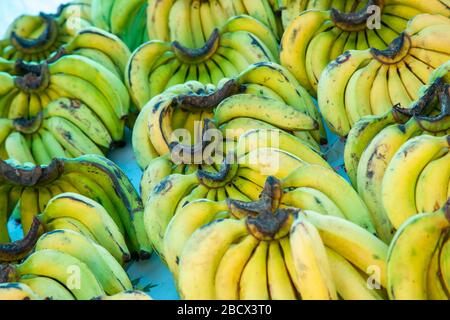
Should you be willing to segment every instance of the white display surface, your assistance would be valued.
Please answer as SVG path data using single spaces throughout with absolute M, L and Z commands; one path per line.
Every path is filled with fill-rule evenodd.
M 149 261 L 145 261 L 132 263 L 129 268 L 128 272 L 133 283 L 139 289 L 149 288 L 148 293 L 155 299 L 178 299 L 178 295 L 176 291 L 174 282 L 171 274 L 166 267 L 154 253 Z M 55 12 L 59 4 L 65 2 L 60 0 L 0 0 L 0 35 L 3 35 L 8 25 L 18 16 L 22 14 L 37 14 L 41 11 L 49 13 Z M 139 190 L 139 184 L 142 174 L 135 160 L 130 140 L 130 132 L 127 131 L 127 146 L 118 150 L 114 150 L 108 157 L 121 167 L 127 175 L 137 190 Z M 342 166 L 342 162 L 343 142 L 333 135 L 329 135 L 329 140 L 331 148 L 327 148 L 325 151 L 327 158 L 334 168 L 341 174 L 345 176 Z M 14 225 L 10 227 L 14 230 Z M 14 237 L 13 231 L 13 239 L 20 236 Z M 20 232 L 15 233 L 20 235 Z

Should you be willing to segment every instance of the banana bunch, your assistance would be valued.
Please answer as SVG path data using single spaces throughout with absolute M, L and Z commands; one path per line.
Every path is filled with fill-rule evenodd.
M 437 113 L 440 109 L 438 101 L 438 93 L 444 83 L 450 83 L 450 60 L 432 72 L 428 84 L 421 87 L 418 93 L 420 97 L 405 109 L 401 109 L 394 107 L 385 113 L 378 115 L 370 115 L 362 118 L 354 124 L 347 137 L 346 145 L 344 151 L 344 161 L 346 171 L 354 187 L 357 188 L 357 175 L 358 165 L 362 154 L 375 136 L 387 126 L 397 123 L 406 123 L 414 114 L 418 115 L 427 116 L 431 113 Z
M 102 153 L 99 147 L 105 151 L 115 144 L 122 142 L 124 133 L 124 122 L 130 108 L 130 98 L 126 87 L 119 77 L 100 64 L 91 59 L 78 55 L 64 55 L 51 62 L 38 64 L 21 62 L 13 63 L 7 72 L 0 72 L 0 117 L 13 120 L 16 125 L 11 126 L 11 122 L 2 119 L 0 142 L 3 147 L 2 156 L 11 152 L 21 160 L 25 158 L 27 162 L 41 162 L 41 157 L 74 156 L 87 153 Z M 38 147 L 38 152 L 44 153 L 35 159 L 31 156 L 29 149 L 33 149 L 33 141 L 38 144 L 44 144 L 48 151 Z M 31 139 L 36 133 L 40 133 L 38 138 Z M 21 130 L 14 130 L 17 126 Z
M 322 95 L 326 95 L 326 91 L 338 92 L 340 96 L 345 88 L 341 86 L 341 81 L 347 83 L 350 76 L 357 68 L 365 68 L 367 74 L 376 74 L 380 68 L 380 64 L 399 63 L 388 58 L 394 54 L 390 50 L 386 51 L 387 57 L 383 55 L 379 59 L 379 50 L 383 50 L 407 28 L 408 20 L 422 13 L 430 13 L 438 16 L 427 16 L 410 23 L 409 36 L 420 34 L 404 44 L 414 48 L 412 53 L 415 57 L 409 58 L 403 62 L 425 67 L 422 62 L 430 64 L 429 59 L 443 58 L 439 53 L 447 50 L 440 50 L 427 42 L 439 43 L 444 38 L 449 36 L 439 33 L 435 33 L 438 24 L 448 23 L 450 9 L 438 0 L 423 1 L 375 0 L 369 0 L 363 8 L 356 12 L 346 13 L 334 9 L 326 11 L 311 10 L 301 13 L 287 28 L 282 39 L 280 57 L 281 63 L 291 71 L 300 83 L 304 87 L 312 94 L 320 96 L 319 87 L 322 86 Z M 330 87 L 330 83 L 324 80 L 323 86 L 319 84 L 323 71 L 339 70 L 343 79 L 338 82 L 339 86 Z M 371 59 L 369 52 L 364 53 L 345 53 L 351 50 L 365 50 L 372 47 L 372 52 L 380 62 L 367 65 L 364 59 Z M 368 77 L 361 71 L 361 77 L 365 82 L 374 82 L 373 77 Z M 416 48 L 422 48 L 438 51 L 438 53 L 423 51 L 416 53 Z M 351 74 L 347 73 L 341 66 L 351 65 Z M 381 9 L 380 16 L 371 9 L 374 5 Z M 416 79 L 407 72 L 408 68 L 404 68 L 407 79 Z M 385 67 L 378 74 L 386 73 L 389 68 Z M 358 56 L 347 61 L 354 54 Z M 426 44 L 421 40 L 427 37 Z M 422 30 L 432 26 L 431 30 Z
M 71 41 L 76 36 L 77 32 L 87 27 L 91 26 L 90 17 L 91 5 L 87 2 L 74 1 L 61 5 L 56 14 L 51 14 L 41 13 L 37 16 L 27 15 L 22 15 L 15 19 L 6 32 L 5 38 L 0 40 L 0 57 L 10 60 L 21 60 L 39 62 L 46 60 L 62 46 Z
M 133 50 L 143 43 L 148 42 L 148 35 L 146 27 L 148 6 L 146 0 L 91 0 L 91 17 L 92 24 L 96 27 L 116 35 L 122 39 L 131 50 Z
M 166 241 L 167 250 L 177 249 L 170 253 L 169 267 L 175 272 L 180 296 L 184 299 L 249 299 L 253 300 L 284 299 L 354 299 L 383 299 L 385 294 L 382 288 L 386 286 L 386 260 L 388 249 L 387 245 L 363 228 L 342 218 L 317 213 L 313 211 L 304 211 L 294 206 L 283 205 L 281 182 L 273 177 L 269 177 L 258 202 L 245 202 L 229 199 L 225 205 L 214 207 L 205 200 L 190 204 L 198 209 L 190 211 L 191 216 L 187 224 L 176 224 L 174 220 L 170 226 L 178 229 L 180 240 L 173 232 L 171 241 Z M 371 268 L 377 268 L 377 276 L 370 278 Z M 204 225 L 200 228 L 192 228 L 195 224 Z M 203 205 L 205 210 L 198 210 Z
M 148 36 L 151 40 L 172 41 L 177 41 L 187 48 L 199 48 L 203 46 L 211 36 L 216 28 L 220 28 L 226 24 L 228 19 L 236 16 L 247 15 L 252 17 L 257 20 L 268 28 L 267 32 L 272 34 L 278 38 L 282 31 L 279 19 L 276 17 L 269 0 L 148 0 L 148 13 L 147 22 Z
M 450 39 L 450 19 L 439 15 L 422 14 L 409 21 L 407 29 L 401 35 L 391 42 L 387 50 L 380 50 L 373 48 L 365 50 L 349 50 L 328 65 L 320 77 L 318 89 L 318 99 L 319 107 L 331 130 L 342 136 L 346 136 L 354 124 L 362 117 L 366 115 L 379 115 L 385 113 L 395 105 L 405 108 L 418 98 L 422 86 L 428 83 L 432 72 L 450 59 L 450 49 L 442 43 Z
M 205 85 L 197 81 L 189 81 L 184 84 L 171 87 L 162 94 L 152 99 L 141 111 L 136 121 L 132 138 L 133 146 L 137 161 L 141 168 L 146 168 L 152 159 L 171 151 L 170 145 L 177 140 L 173 133 L 180 129 L 186 129 L 191 137 L 191 143 L 195 143 L 195 138 L 199 136 L 200 127 L 204 127 L 204 121 L 211 118 L 227 140 L 227 144 L 231 148 L 233 143 L 238 141 L 239 137 L 247 131 L 255 129 L 283 129 L 289 136 L 296 135 L 292 139 L 299 140 L 320 154 L 320 143 L 326 142 L 326 133 L 319 113 L 309 95 L 286 69 L 274 63 L 265 62 L 251 65 L 235 78 L 229 79 L 223 78 L 217 87 L 210 85 Z M 302 153 L 303 148 L 297 150 Z
M 236 76 L 250 65 L 254 63 L 266 61 L 278 61 L 278 43 L 268 27 L 250 16 L 238 16 L 230 18 L 220 29 L 215 28 L 203 46 L 195 49 L 189 48 L 177 41 L 171 42 L 166 42 L 159 40 L 153 40 L 144 44 L 134 51 L 128 63 L 125 79 L 132 98 L 139 110 L 154 97 L 172 86 L 195 80 L 205 84 L 211 84 L 218 85 L 223 78 L 230 78 Z M 187 27 L 183 24 L 183 30 Z M 177 24 L 181 26 L 178 20 Z
M 379 117 L 370 116 L 361 119 L 351 131 L 345 151 L 346 167 L 356 189 L 372 213 L 374 223 L 380 238 L 387 243 L 391 241 L 396 229 L 410 216 L 418 212 L 432 212 L 444 204 L 448 195 L 450 175 L 448 157 L 448 136 L 450 127 L 449 116 L 449 85 L 443 83 L 441 79 L 428 87 L 421 98 L 411 107 L 409 116 L 398 107 Z M 440 114 L 436 116 L 428 116 L 429 112 L 436 113 L 436 100 L 442 104 Z
M 387 287 L 390 299 L 394 300 L 446 300 L 450 299 L 450 236 L 449 232 L 450 222 L 450 197 L 443 207 L 435 211 L 430 211 L 413 216 L 406 220 L 397 232 L 390 246 L 387 261 L 387 270 L 388 280 Z M 420 246 L 420 250 L 416 249 Z
M 6 225 L 11 215 L 17 216 L 20 220 L 25 236 L 31 228 L 34 219 L 38 214 L 48 230 L 64 228 L 76 231 L 94 240 L 107 249 L 121 263 L 128 261 L 132 255 L 147 259 L 152 251 L 143 224 L 143 208 L 141 200 L 128 179 L 120 169 L 112 162 L 102 157 L 94 155 L 86 155 L 75 159 L 60 158 L 53 160 L 49 166 L 35 166 L 31 164 L 20 165 L 10 160 L 0 163 L 0 243 L 9 243 L 9 237 Z

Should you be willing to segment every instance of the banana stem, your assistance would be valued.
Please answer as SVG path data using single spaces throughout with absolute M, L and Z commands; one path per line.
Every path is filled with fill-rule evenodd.
M 216 107 L 222 101 L 229 97 L 238 93 L 242 91 L 242 87 L 236 79 L 230 79 L 220 88 L 216 91 L 208 95 L 193 95 L 191 94 L 181 95 L 175 98 L 174 101 L 175 106 L 191 111 L 195 111 L 210 110 Z
M 24 118 L 14 119 L 13 121 L 13 125 L 17 131 L 18 131 L 25 134 L 31 134 L 35 133 L 41 128 L 43 120 L 43 113 L 39 112 L 37 116 L 30 119 Z
M 25 257 L 34 247 L 39 237 L 39 231 L 41 224 L 38 218 L 35 217 L 29 232 L 23 239 L 12 243 L 4 244 L 0 244 L 0 262 L 12 262 L 19 261 Z
M 27 53 L 34 53 L 43 51 L 50 47 L 54 42 L 58 35 L 58 28 L 55 20 L 54 20 L 52 15 L 48 15 L 40 12 L 40 16 L 44 21 L 46 27 L 42 33 L 38 38 L 34 39 L 28 39 L 20 37 L 16 32 L 12 32 L 10 38 L 13 45 L 20 51 Z
M 390 65 L 391 64 L 395 64 L 401 61 L 407 56 L 412 45 L 409 35 L 403 32 L 395 39 L 389 44 L 388 48 L 384 50 L 380 50 L 375 48 L 371 48 L 370 51 L 373 57 L 378 61 L 384 64 Z
M 219 31 L 216 27 L 212 33 L 210 37 L 203 47 L 194 49 L 188 48 L 181 45 L 178 41 L 174 41 L 172 44 L 173 49 L 178 58 L 182 61 L 186 63 L 199 63 L 208 60 L 216 51 L 219 45 L 220 38 Z
M 345 13 L 333 8 L 330 10 L 330 14 L 331 18 L 336 26 L 345 31 L 361 31 L 366 29 L 367 25 L 367 21 L 373 14 L 368 10 L 372 6 L 377 6 L 381 8 L 385 5 L 383 0 L 369 0 L 364 8 L 359 11 L 355 12 Z
M 4 161 L 0 159 L 0 183 L 9 183 L 15 185 L 26 187 L 32 187 L 38 185 L 44 185 L 52 182 L 57 179 L 63 174 L 64 168 L 64 159 L 53 159 L 49 166 L 37 166 L 31 169 L 26 169 L 22 167 L 17 167 L 10 165 Z
M 449 94 L 450 84 L 445 84 L 439 87 L 437 94 L 439 98 L 441 106 L 441 110 L 440 114 L 434 117 L 416 115 L 415 118 L 422 130 L 434 133 L 448 130 L 450 127 L 450 113 Z
M 0 265 L 0 284 L 4 283 L 8 283 L 17 282 L 19 278 L 19 276 L 15 267 L 15 265 L 7 264 L 3 265 Z
M 15 85 L 21 90 L 27 93 L 38 92 L 45 90 L 48 86 L 50 81 L 50 72 L 48 66 L 46 62 L 39 64 L 33 64 L 24 62 L 20 60 L 15 63 L 15 71 L 16 75 L 14 79 Z

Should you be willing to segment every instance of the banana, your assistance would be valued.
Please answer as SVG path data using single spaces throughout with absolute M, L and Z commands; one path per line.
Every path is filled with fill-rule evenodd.
M 385 242 L 389 243 L 394 233 L 394 229 L 386 213 L 383 208 L 382 199 L 382 184 L 388 165 L 399 149 L 407 140 L 421 132 L 417 123 L 413 120 L 405 124 L 393 124 L 382 130 L 374 137 L 362 154 L 359 163 L 357 173 L 357 188 L 358 192 L 366 204 L 370 211 L 379 236 Z
M 377 268 L 376 272 L 377 279 L 373 279 L 382 286 L 386 288 L 387 280 L 387 266 L 386 264 L 388 252 L 388 247 L 384 242 L 357 225 L 344 219 L 328 215 L 324 215 L 310 211 L 305 212 L 306 219 L 317 228 L 324 245 L 338 253 L 360 270 L 367 274 L 375 267 Z
M 67 155 L 64 149 L 55 137 L 48 131 L 42 128 L 39 132 L 40 135 L 43 143 L 48 155 L 53 159 L 54 158 L 62 158 L 67 156 Z
M 266 45 L 258 37 L 247 31 L 238 31 L 234 32 L 228 32 L 221 35 L 220 43 L 224 46 L 229 47 L 237 51 L 245 57 L 248 62 L 255 63 L 265 61 L 276 61 L 276 59 Z
M 93 24 L 97 27 L 110 32 L 110 23 L 111 13 L 113 6 L 115 2 L 114 0 L 109 0 L 105 1 L 101 0 L 92 0 L 91 5 L 91 16 Z
M 217 107 L 214 113 L 214 118 L 217 124 L 221 125 L 226 122 L 238 117 L 249 117 L 264 121 L 280 128 L 290 130 L 313 130 L 318 129 L 318 123 L 314 119 L 291 106 L 272 99 L 253 95 L 238 94 L 223 100 Z
M 222 33 L 231 32 L 242 31 L 246 31 L 254 35 L 264 43 L 270 51 L 273 57 L 276 59 L 275 62 L 278 62 L 279 51 L 278 46 L 278 41 L 274 33 L 273 29 L 271 30 L 261 21 L 249 16 L 245 15 L 240 15 L 238 16 L 232 16 L 221 29 Z M 239 70 L 243 70 L 246 68 L 242 68 Z
M 70 230 L 56 230 L 42 235 L 36 244 L 35 251 L 50 249 L 66 253 L 78 259 L 87 265 L 102 286 L 106 293 L 110 295 L 133 289 L 131 283 L 125 272 L 120 266 L 113 267 L 110 263 L 119 263 L 111 256 L 107 261 L 103 257 L 104 254 L 111 255 L 108 251 L 99 255 L 97 248 L 91 240 L 80 234 Z
M 392 159 L 386 170 L 382 184 L 382 192 L 381 194 L 383 206 L 393 226 L 397 229 L 401 226 L 401 224 L 411 216 L 417 213 L 415 194 L 415 189 L 420 173 L 430 161 L 441 155 L 443 150 L 448 150 L 450 142 L 449 136 L 437 137 L 423 135 L 414 138 L 403 144 Z
M 178 205 L 184 196 L 188 194 L 192 189 L 197 180 L 196 174 L 186 175 L 173 174 L 165 178 L 154 188 L 145 205 L 144 222 L 146 232 L 154 248 L 159 254 L 163 254 L 163 240 L 166 229 Z M 169 197 L 172 201 L 166 201 Z
M 71 154 L 76 157 L 80 156 L 84 154 L 94 154 L 103 155 L 103 153 L 79 128 L 69 121 L 64 118 L 60 117 L 52 117 L 47 120 L 44 124 L 44 128 L 48 130 L 67 151 Z
M 36 163 L 33 157 L 28 143 L 23 135 L 19 132 L 13 132 L 6 138 L 5 143 L 6 151 L 9 157 L 18 161 L 23 164 L 28 162 L 29 163 Z
M 176 279 L 177 278 L 179 261 L 181 254 L 186 243 L 192 234 L 201 227 L 213 220 L 217 213 L 228 210 L 225 202 L 213 202 L 209 200 L 202 199 L 194 201 L 179 209 L 174 217 L 168 225 L 164 237 L 164 253 L 165 261 Z
M 198 48 L 203 46 L 205 42 L 205 35 L 202 30 L 201 14 L 200 10 L 201 2 L 200 0 L 193 0 L 191 4 L 190 19 L 190 23 L 193 33 L 193 38 L 194 48 Z
M 346 172 L 350 179 L 352 184 L 356 189 L 357 185 L 357 174 L 358 166 L 361 157 L 366 148 L 375 136 L 383 129 L 394 122 L 394 117 L 390 111 L 379 116 L 368 116 L 364 117 L 354 124 L 347 137 L 347 140 L 344 151 L 344 160 Z
M 399 104 L 401 108 L 406 108 L 412 103 L 412 98 L 408 94 L 407 90 L 401 80 L 397 65 L 390 65 L 388 73 L 388 88 L 392 103 L 395 105 Z
M 444 229 L 448 228 L 449 224 L 448 218 L 449 210 L 449 202 L 443 208 L 433 213 L 428 213 L 418 214 L 411 217 L 400 227 L 390 245 L 387 260 L 388 284 L 387 289 L 390 299 L 395 300 L 424 300 L 428 299 L 426 279 L 429 265 L 436 247 Z M 417 251 L 417 243 L 421 243 L 421 248 L 420 252 Z
M 40 297 L 46 300 L 59 300 L 64 301 L 71 300 L 75 300 L 75 299 L 71 292 L 67 289 L 61 284 L 53 279 L 46 277 L 36 276 L 26 276 L 19 279 L 20 283 L 27 285 L 28 287 Z
M 329 13 L 326 11 L 319 11 L 314 10 L 304 12 L 297 16 L 285 30 L 281 42 L 280 60 L 282 65 L 286 67 L 297 79 L 302 86 L 311 93 L 314 93 L 313 88 L 308 78 L 308 74 L 306 71 L 305 59 L 308 45 L 322 24 L 329 19 Z
M 28 116 L 29 95 L 28 94 L 24 92 L 20 92 L 11 102 L 11 107 L 10 105 L 9 111 L 8 118 L 12 119 L 27 118 Z
M 342 178 L 336 174 L 333 170 L 315 165 L 306 165 L 294 171 L 282 181 L 285 188 L 296 187 L 307 187 L 317 189 L 329 197 L 340 209 L 347 219 L 367 230 L 371 233 L 375 234 L 375 230 L 368 209 L 362 200 L 348 183 Z
M 305 70 L 308 76 L 309 81 L 312 88 L 316 93 L 319 80 L 322 72 L 326 67 L 330 60 L 330 51 L 325 49 L 331 47 L 331 46 L 340 34 L 339 29 L 335 28 L 330 29 L 330 30 L 320 33 L 312 39 L 308 46 L 306 53 L 305 60 Z
M 20 283 L 16 283 L 10 282 L 12 283 L 0 283 L 0 299 L 3 300 L 42 300 L 36 293 L 32 291 L 30 287 L 25 284 Z
M 41 215 L 41 219 L 44 224 L 60 217 L 68 217 L 78 220 L 87 227 L 96 238 L 98 243 L 105 247 L 116 259 L 118 262 L 123 263 L 130 259 L 130 254 L 124 240 L 123 236 L 114 222 L 104 208 L 94 201 L 90 199 L 80 195 L 72 193 L 65 193 L 53 198 L 49 203 Z
M 156 185 L 164 178 L 172 173 L 172 163 L 168 157 L 169 156 L 161 156 L 151 161 L 144 171 L 140 184 L 141 197 L 145 203 Z
M 216 295 L 215 278 L 217 269 L 229 246 L 247 233 L 245 221 L 228 219 L 229 220 L 219 220 L 211 223 L 201 229 L 196 231 L 188 241 L 186 245 L 180 260 L 178 284 L 180 295 L 183 299 L 215 299 Z
M 345 88 L 353 73 L 357 70 L 360 65 L 369 59 L 371 55 L 369 50 L 359 51 L 351 50 L 346 52 L 335 60 L 331 62 L 323 72 L 320 79 L 317 92 L 319 106 L 323 113 L 327 115 L 325 120 L 332 131 L 342 136 L 346 136 L 351 128 L 348 117 L 345 111 Z
M 45 146 L 40 137 L 39 134 L 34 134 L 31 139 L 32 139 L 31 146 L 31 151 L 38 164 L 49 165 L 52 160 L 51 156 L 46 152 Z
M 300 187 L 288 192 L 284 193 L 281 201 L 283 205 L 292 206 L 304 210 L 308 210 L 317 212 L 323 214 L 330 215 L 346 219 L 345 216 L 342 212 L 332 200 L 327 196 L 323 193 L 318 190 L 311 188 L 304 187 Z
M 303 300 L 337 300 L 337 296 L 336 287 L 332 276 L 331 269 L 327 256 L 325 248 L 318 231 L 310 222 L 301 217 L 295 220 L 291 228 L 290 235 L 290 242 L 295 269 L 295 273 L 300 285 L 300 293 Z
M 406 64 L 417 77 L 424 83 L 428 83 L 428 81 L 433 72 L 433 68 L 430 66 L 410 55 L 409 55 L 404 60 Z
M 423 29 L 419 32 L 411 37 L 411 42 L 413 47 L 422 48 L 447 54 L 448 56 L 449 52 L 449 48 L 443 44 L 449 40 L 450 34 L 450 27 L 447 23 L 447 25 L 434 25 L 427 27 Z
M 183 46 L 190 48 L 195 48 L 193 37 L 193 31 L 191 28 L 190 18 L 191 4 L 192 0 L 181 0 L 174 2 L 170 11 L 169 17 L 168 22 L 169 20 L 170 39 L 180 42 Z
M 425 168 L 422 171 L 417 181 L 415 192 L 416 207 L 418 212 L 434 212 L 443 206 L 447 199 L 448 183 L 450 180 L 450 152 L 441 157 L 441 158 L 434 160 L 427 164 Z
M 242 271 L 241 277 L 239 281 L 239 296 L 241 300 L 269 300 L 269 295 L 267 277 L 268 242 L 260 242 L 256 248 Z
M 368 287 L 368 283 L 353 265 L 340 255 L 334 251 L 326 247 L 326 251 L 336 289 L 340 297 L 341 297 L 345 300 L 382 300 L 382 297 L 373 289 Z
M 163 0 L 161 1 L 152 1 L 148 3 L 147 14 L 147 26 L 148 36 L 150 40 L 158 39 L 164 41 L 170 41 L 169 25 L 168 22 L 170 10 L 173 4 L 173 0 Z
M 287 267 L 286 267 L 282 250 L 278 241 L 271 241 L 269 247 L 267 266 L 267 274 L 268 282 L 269 286 L 270 296 L 272 300 L 295 300 L 297 296 L 295 289 L 293 286 Z
M 28 233 L 32 225 L 33 220 L 40 212 L 38 197 L 39 194 L 37 190 L 32 188 L 27 188 L 23 190 L 20 201 L 20 217 L 23 231 L 25 235 Z
M 236 244 L 231 245 L 222 258 L 217 268 L 215 279 L 215 295 L 216 299 L 225 300 L 237 300 L 240 298 L 239 293 L 239 282 L 242 272 L 258 243 L 257 239 L 251 235 L 249 235 Z
M 50 232 L 57 230 L 70 230 L 81 234 L 93 241 L 96 242 L 95 236 L 89 230 L 89 229 L 78 220 L 71 218 L 62 217 L 53 220 L 50 222 L 46 224 L 46 229 L 49 233 Z
M 17 266 L 17 270 L 20 276 L 29 275 L 44 276 L 55 280 L 65 285 L 78 300 L 83 300 L 90 299 L 97 296 L 106 294 L 92 272 L 86 264 L 68 254 L 54 250 L 41 250 L 33 253 L 25 260 Z
M 154 40 L 142 45 L 137 49 L 133 53 L 129 60 L 126 70 L 125 80 L 131 96 L 135 105 L 141 110 L 147 102 L 153 97 L 150 94 L 148 77 L 158 57 L 159 57 L 165 52 L 171 50 L 171 45 L 165 42 Z

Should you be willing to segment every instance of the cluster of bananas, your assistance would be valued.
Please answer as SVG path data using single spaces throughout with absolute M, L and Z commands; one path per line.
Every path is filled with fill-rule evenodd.
M 430 77 L 434 70 L 450 60 L 450 49 L 446 44 L 450 38 L 450 20 L 446 17 L 438 15 L 422 14 L 410 20 L 405 32 L 393 41 L 386 50 L 369 49 L 365 50 L 350 50 L 328 65 L 320 78 L 318 90 L 318 102 L 323 115 L 332 130 L 342 136 L 347 135 L 351 127 L 362 117 L 366 115 L 380 115 L 391 109 L 393 105 L 398 105 L 403 108 L 407 108 L 411 103 L 417 99 L 422 86 L 430 82 Z M 329 90 L 332 85 L 334 90 Z
M 49 164 L 54 157 L 76 157 L 86 154 L 104 154 L 116 145 L 120 145 L 123 139 L 125 122 L 130 106 L 130 98 L 126 87 L 120 78 L 102 65 L 89 58 L 76 54 L 69 54 L 60 57 L 49 63 L 32 64 L 19 61 L 9 63 L 9 68 L 0 74 L 0 110 L 2 118 L 0 122 L 0 147 L 2 160 L 11 158 L 23 163 Z
M 132 54 L 126 72 L 126 82 L 134 102 L 140 110 L 152 98 L 161 93 L 167 88 L 193 80 L 206 84 L 212 84 L 217 85 L 223 78 L 236 76 L 250 65 L 254 63 L 278 60 L 278 43 L 268 27 L 250 16 L 239 16 L 230 18 L 220 29 L 214 29 L 204 46 L 193 49 L 183 46 L 179 41 L 165 42 L 158 40 L 153 40 L 141 46 Z
M 147 103 L 137 118 L 133 133 L 133 146 L 138 164 L 144 169 L 154 158 L 168 153 L 176 139 L 173 135 L 174 131 L 181 128 L 188 130 L 191 134 L 191 138 L 197 137 L 195 124 L 209 119 L 213 120 L 210 125 L 214 125 L 221 130 L 229 145 L 238 140 L 241 134 L 254 129 L 278 129 L 295 136 L 315 151 L 320 152 L 320 143 L 326 142 L 326 134 L 320 115 L 308 93 L 302 88 L 291 74 L 283 67 L 271 62 L 262 62 L 250 66 L 237 76 L 231 79 L 223 78 L 217 87 L 213 85 L 205 85 L 197 81 L 189 81 L 180 85 L 173 86 Z M 303 148 L 296 151 L 291 149 L 295 154 Z
M 443 206 L 450 195 L 449 183 L 450 179 L 449 133 L 450 89 L 449 84 L 445 82 L 443 77 L 439 77 L 430 85 L 425 87 L 419 100 L 410 105 L 410 109 L 403 109 L 397 106 L 383 115 L 365 117 L 358 121 L 350 132 L 345 151 L 345 164 L 351 180 L 372 213 L 379 237 L 389 244 L 395 232 L 408 217 L 419 212 L 432 212 Z
M 268 32 L 272 33 L 277 37 L 282 33 L 280 22 L 273 9 L 269 0 L 183 0 L 179 1 L 167 0 L 149 0 L 149 12 L 147 24 L 148 35 L 151 40 L 174 41 L 178 41 L 184 46 L 190 48 L 197 48 L 202 47 L 212 34 L 216 28 L 220 28 L 224 26 L 229 18 L 244 15 L 250 16 L 258 20 L 269 28 Z
M 321 95 L 317 92 L 322 73 L 330 62 L 338 59 L 344 61 L 348 59 L 339 55 L 350 50 L 365 50 L 369 48 L 380 50 L 384 49 L 405 30 L 408 20 L 422 13 L 440 14 L 446 17 L 450 17 L 450 11 L 447 6 L 438 0 L 422 1 L 376 0 L 367 0 L 365 5 L 359 11 L 348 13 L 340 11 L 335 8 L 326 11 L 310 10 L 303 12 L 290 23 L 283 35 L 281 46 L 280 60 L 296 77 L 302 86 L 312 93 Z M 362 4 L 358 1 L 346 1 L 353 2 L 355 10 Z M 338 88 L 332 91 L 338 91 L 342 88 Z M 379 8 L 374 12 L 373 7 Z M 326 84 L 324 90 L 329 89 Z
M 143 208 L 141 200 L 128 179 L 120 169 L 112 162 L 102 157 L 94 155 L 87 155 L 74 159 L 56 159 L 48 166 L 35 166 L 31 164 L 19 165 L 11 160 L 0 162 L 0 172 L 1 176 L 0 185 L 1 190 L 0 209 L 0 243 L 6 243 L 10 242 L 7 223 L 12 215 L 20 221 L 25 236 L 31 228 L 33 219 L 41 213 L 40 217 L 46 229 L 51 230 L 62 228 L 76 231 L 96 241 L 105 248 L 121 263 L 129 261 L 133 255 L 148 259 L 151 249 L 143 225 Z
M 39 62 L 47 59 L 58 51 L 60 47 L 72 41 L 79 31 L 83 29 L 91 26 L 90 19 L 90 14 L 91 10 L 89 1 L 74 1 L 60 6 L 56 14 L 51 14 L 41 13 L 37 16 L 25 15 L 20 16 L 12 23 L 7 31 L 4 39 L 0 40 L 0 56 L 8 60 L 20 60 Z
M 148 5 L 146 0 L 90 0 L 91 6 L 90 17 L 93 25 L 101 29 L 116 35 L 124 41 L 131 50 L 135 49 L 140 45 L 148 41 L 148 34 L 146 29 Z M 158 2 L 162 1 L 154 1 Z
M 163 257 L 174 275 L 181 297 L 185 299 L 316 299 L 337 299 L 338 295 L 344 299 L 382 299 L 387 295 L 382 288 L 386 286 L 386 261 L 388 246 L 361 225 L 371 229 L 367 210 L 352 188 L 331 170 L 315 165 L 307 165 L 294 171 L 281 181 L 271 176 L 266 179 L 258 179 L 264 184 L 260 196 L 252 202 L 229 199 L 225 201 L 214 201 L 203 199 L 191 202 L 180 209 L 170 222 L 165 233 Z M 379 268 L 380 278 L 374 280 L 374 285 L 378 290 L 371 290 L 367 288 L 368 266 Z M 305 209 L 315 208 L 314 199 L 331 209 L 327 212 L 302 211 L 297 205 Z M 320 178 L 323 182 L 332 180 L 337 184 L 317 183 Z M 360 225 L 347 220 L 346 217 L 359 221 Z
M 105 238 L 109 234 L 97 231 L 94 238 L 93 233 L 88 236 L 69 228 L 60 227 L 48 232 L 39 237 L 41 224 L 36 217 L 29 232 L 25 238 L 14 243 L 5 244 L 0 247 L 0 261 L 10 263 L 16 261 L 22 261 L 18 264 L 12 264 L 4 265 L 0 270 L 0 297 L 8 299 L 40 299 L 65 300 L 103 298 L 117 298 L 117 295 L 131 295 L 143 293 L 131 293 L 132 283 L 122 266 L 123 260 L 119 260 L 106 248 L 99 244 L 98 238 Z M 105 221 L 110 220 L 107 232 L 119 232 L 109 227 L 113 224 L 112 220 L 99 204 L 87 198 L 80 197 L 76 194 L 66 193 L 51 199 L 40 218 L 46 229 L 52 229 L 47 227 L 47 220 L 66 218 L 76 215 L 75 210 L 83 210 L 86 216 L 82 221 L 87 225 L 93 225 L 100 217 Z M 68 201 L 72 201 L 75 207 L 67 207 Z M 23 259 L 30 251 L 33 251 Z

